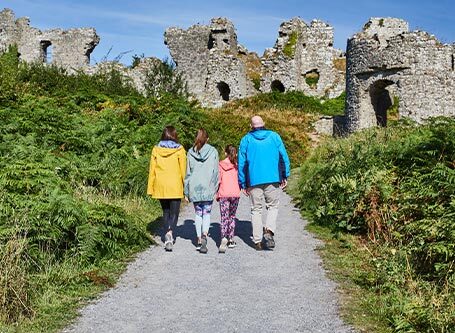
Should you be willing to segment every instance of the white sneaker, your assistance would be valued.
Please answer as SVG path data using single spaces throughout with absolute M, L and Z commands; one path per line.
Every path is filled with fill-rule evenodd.
M 166 251 L 171 252 L 173 249 L 173 239 L 172 234 L 168 233 L 166 233 L 165 238 L 165 244 L 164 242 L 165 249 Z
M 225 253 L 227 248 L 228 240 L 226 237 L 223 237 L 221 241 L 221 243 L 219 249 L 219 253 Z

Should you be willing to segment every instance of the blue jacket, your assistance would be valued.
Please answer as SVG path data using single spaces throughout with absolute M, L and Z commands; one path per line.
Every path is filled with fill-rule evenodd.
M 184 195 L 192 202 L 209 201 L 213 200 L 218 189 L 218 167 L 219 159 L 217 150 L 212 146 L 206 143 L 198 153 L 192 148 L 188 151 L 187 158 L 187 167 L 186 176 L 184 180 Z
M 240 144 L 238 158 L 238 169 L 239 185 L 243 188 L 264 184 L 276 183 L 290 176 L 290 162 L 281 137 L 274 131 L 263 129 L 252 130 L 242 138 Z

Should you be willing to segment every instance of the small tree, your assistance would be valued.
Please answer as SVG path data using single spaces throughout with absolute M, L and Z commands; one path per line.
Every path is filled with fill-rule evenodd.
M 181 74 L 176 71 L 175 64 L 166 57 L 164 60 L 153 65 L 147 70 L 146 75 L 145 83 L 144 85 L 147 97 L 158 97 L 164 94 L 169 94 L 181 97 L 188 97 L 187 85 Z

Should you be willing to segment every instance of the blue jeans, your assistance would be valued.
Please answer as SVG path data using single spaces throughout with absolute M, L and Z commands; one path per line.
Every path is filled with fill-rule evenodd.
M 201 202 L 194 202 L 195 214 L 196 212 L 195 220 L 195 224 L 197 236 L 200 239 L 202 234 L 208 234 L 209 229 L 210 225 L 210 217 L 212 206 L 212 202 L 214 201 L 203 201 Z

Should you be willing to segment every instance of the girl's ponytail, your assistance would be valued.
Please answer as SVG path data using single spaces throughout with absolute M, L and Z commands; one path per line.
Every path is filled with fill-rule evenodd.
M 227 145 L 225 149 L 225 152 L 227 156 L 236 169 L 238 165 L 237 153 L 237 149 L 235 146 L 231 145 Z

